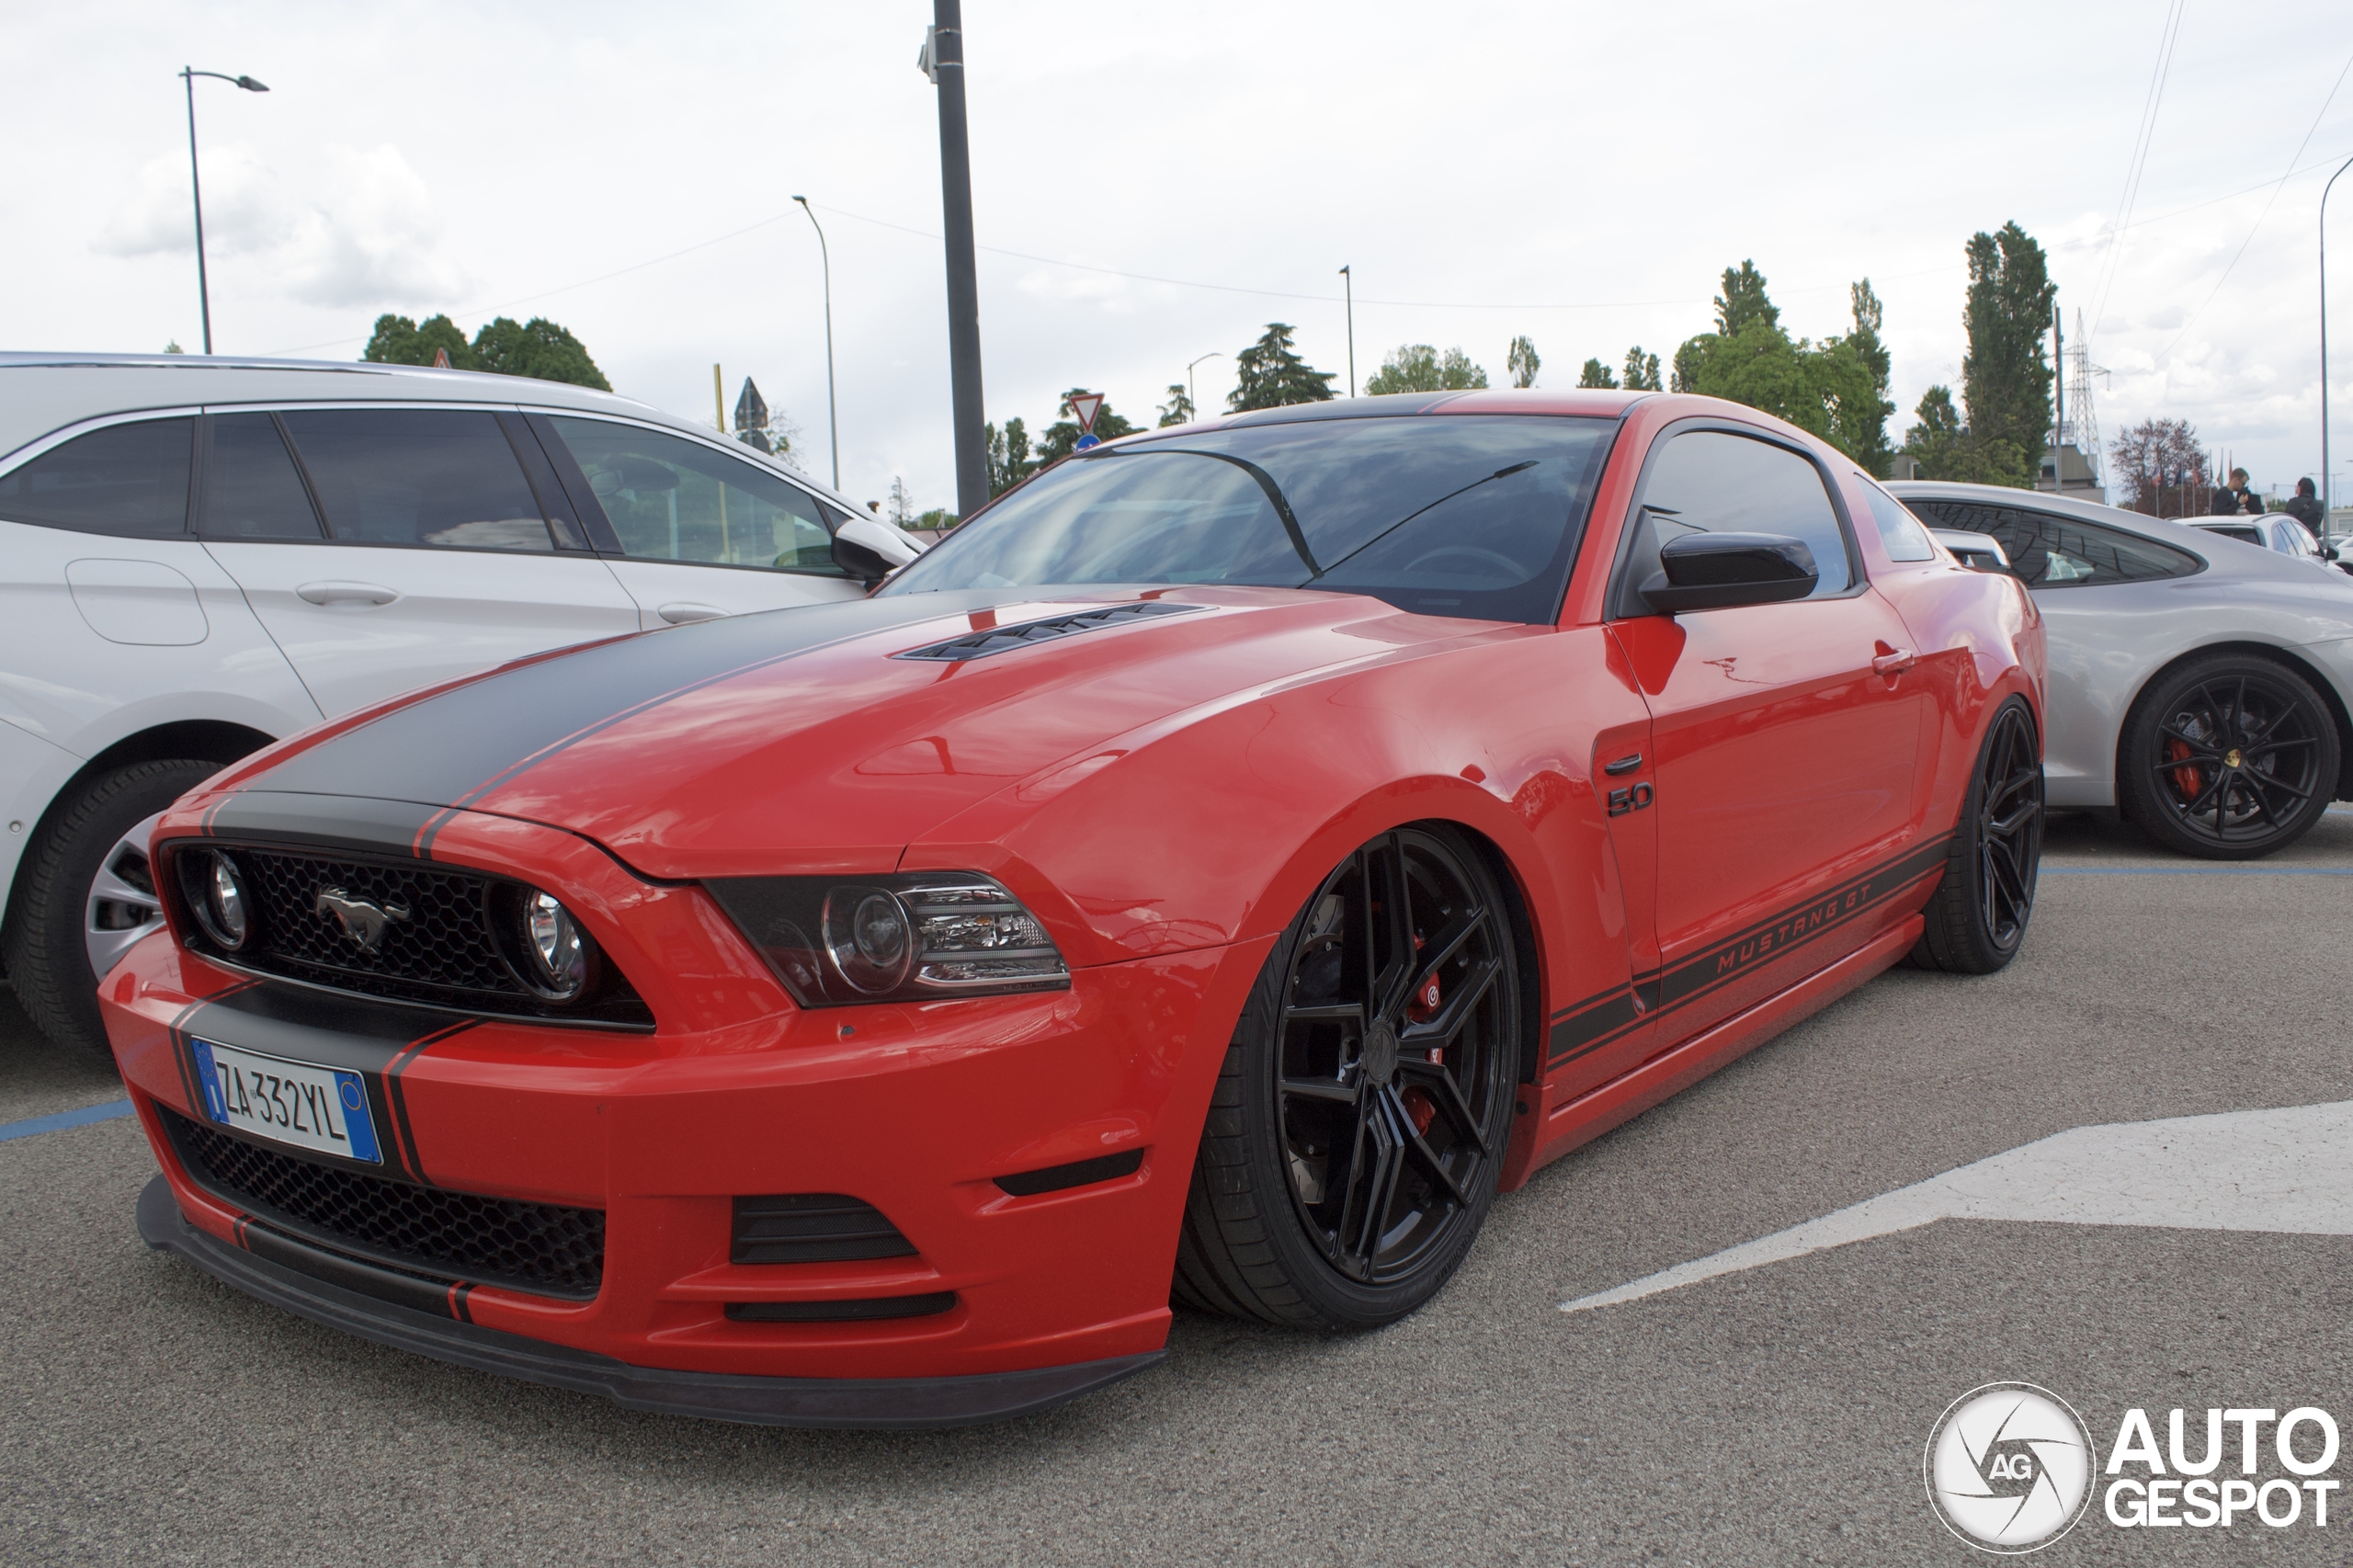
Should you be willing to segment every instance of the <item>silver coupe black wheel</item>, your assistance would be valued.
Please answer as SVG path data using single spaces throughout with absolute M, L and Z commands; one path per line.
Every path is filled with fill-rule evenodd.
M 2203 858 L 2239 859 L 2264 857 L 2295 841 L 2316 822 L 2337 788 L 2340 751 L 2335 719 L 2308 682 L 2293 672 L 2263 657 L 2227 654 L 2200 661 L 2160 679 L 2132 710 L 2120 757 L 2119 797 L 2135 824 L 2167 846 Z

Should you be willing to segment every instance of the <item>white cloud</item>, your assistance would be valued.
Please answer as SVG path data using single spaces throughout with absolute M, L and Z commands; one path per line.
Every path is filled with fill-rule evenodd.
M 469 283 L 461 269 L 445 255 L 430 193 L 396 147 L 386 143 L 369 151 L 335 143 L 322 149 L 313 178 L 297 181 L 264 162 L 243 143 L 207 148 L 202 160 L 208 256 L 245 260 L 247 278 L 300 302 L 328 307 L 381 306 L 415 310 L 455 303 Z M 148 161 L 97 239 L 97 249 L 114 256 L 188 255 L 195 244 L 186 160 L 167 153 Z
M 2158 330 L 2174 330 L 2182 327 L 2188 317 L 2188 312 L 2180 305 L 2173 305 L 2159 310 L 2147 317 L 2143 324 L 2149 328 Z

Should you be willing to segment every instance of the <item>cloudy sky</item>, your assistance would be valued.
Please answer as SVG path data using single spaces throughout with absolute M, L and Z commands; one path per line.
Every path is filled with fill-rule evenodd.
M 1233 353 L 1282 319 L 1313 364 L 1347 378 L 1349 346 L 1336 268 L 1353 267 L 1358 377 L 1401 343 L 1460 345 L 1500 383 L 1511 335 L 1533 337 L 1552 385 L 1637 343 L 1663 356 L 1707 325 L 1719 271 L 1753 257 L 1797 334 L 1844 331 L 1849 282 L 1869 276 L 1885 302 L 1901 433 L 1926 386 L 1959 381 L 1966 237 L 2015 218 L 2049 248 L 2063 305 L 2089 329 L 2101 427 L 2177 415 L 2269 484 L 2318 470 L 2317 229 L 2322 182 L 2353 150 L 2353 10 L 2337 0 L 2128 0 L 1957 6 L 1547 4 L 1068 6 L 968 0 L 966 25 L 988 415 L 1047 423 L 1062 389 L 1083 383 L 1145 423 L 1194 358 L 1204 406 L 1231 389 Z M 832 247 L 843 483 L 864 498 L 902 476 L 922 506 L 952 501 L 935 92 L 914 64 L 930 6 L 914 0 L 835 4 L 125 4 L 0 11 L 0 53 L 15 63 L 0 108 L 0 348 L 149 351 L 199 342 L 181 64 L 259 77 L 267 96 L 198 83 L 216 347 L 224 352 L 356 358 L 377 313 L 551 316 L 576 332 L 620 392 L 708 418 L 716 361 L 731 404 L 745 374 L 795 423 L 821 476 L 827 424 L 818 251 L 793 193 L 816 204 Z M 2338 191 L 2338 489 L 2353 491 L 2353 176 Z

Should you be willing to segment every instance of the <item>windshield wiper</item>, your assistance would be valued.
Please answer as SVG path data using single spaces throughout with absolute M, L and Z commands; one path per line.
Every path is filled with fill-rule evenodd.
M 1081 460 L 1099 460 L 1115 456 L 1186 455 L 1208 458 L 1235 465 L 1251 476 L 1267 498 L 1281 523 L 1292 549 L 1308 570 L 1311 581 L 1324 574 L 1308 546 L 1303 531 L 1280 488 L 1269 472 L 1245 460 L 1227 454 L 1184 449 L 1154 448 L 1131 450 L 1112 447 L 1084 454 Z
M 1336 571 L 1348 561 L 1427 511 L 1488 483 L 1536 467 L 1540 460 L 1528 460 L 1504 468 L 1440 496 L 1384 528 L 1333 562 L 1329 570 Z

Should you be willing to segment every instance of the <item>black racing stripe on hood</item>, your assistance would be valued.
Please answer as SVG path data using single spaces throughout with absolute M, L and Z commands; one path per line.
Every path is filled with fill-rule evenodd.
M 233 791 L 205 815 L 201 831 L 209 835 L 225 837 L 263 836 L 274 842 L 405 856 L 413 854 L 429 825 L 449 814 L 444 808 L 430 804 L 340 796 L 331 798 L 256 789 Z
M 973 591 L 853 601 L 718 619 L 607 642 L 521 665 L 400 708 L 291 757 L 251 781 L 257 790 L 281 793 L 361 796 L 455 808 L 468 805 L 532 765 L 618 722 L 699 687 L 847 639 L 984 607 L 1002 595 Z

